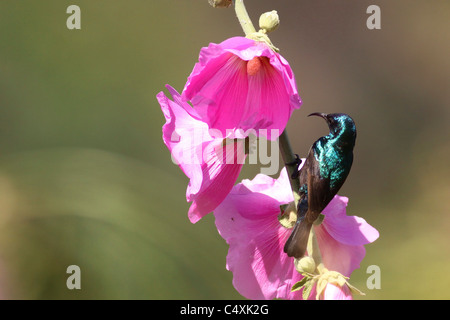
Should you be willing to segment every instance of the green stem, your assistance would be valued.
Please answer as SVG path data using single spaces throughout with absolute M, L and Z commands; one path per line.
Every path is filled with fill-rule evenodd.
M 237 17 L 244 32 L 247 37 L 248 35 L 256 32 L 256 30 L 253 25 L 245 7 L 243 0 L 235 0 L 234 2 L 235 6 L 235 10 Z
M 279 147 L 282 158 L 287 170 L 294 198 L 295 206 L 297 208 L 300 197 L 299 192 L 300 186 L 300 182 L 298 177 L 292 177 L 298 168 L 295 162 L 297 156 L 293 153 L 286 128 L 279 138 Z

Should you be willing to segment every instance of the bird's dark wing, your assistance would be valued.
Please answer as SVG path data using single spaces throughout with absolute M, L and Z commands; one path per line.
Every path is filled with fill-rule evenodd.
M 321 212 L 328 204 L 334 196 L 333 191 L 330 186 L 330 179 L 326 177 L 322 177 L 320 173 L 320 164 L 316 158 L 313 145 L 310 151 L 304 165 L 301 170 L 299 178 L 301 186 L 307 185 L 307 191 L 308 211 L 305 216 L 305 220 L 309 223 L 313 223 L 318 217 Z
M 300 186 L 307 186 L 308 181 L 308 177 L 311 172 L 315 172 L 319 169 L 317 165 L 317 160 L 315 159 L 314 152 L 312 146 L 308 153 L 308 155 L 302 167 L 299 172 L 299 178 Z
M 308 177 L 308 211 L 305 217 L 305 221 L 309 223 L 313 223 L 319 216 L 322 211 L 328 204 L 334 196 L 330 189 L 330 178 L 323 178 L 316 174 L 311 173 Z

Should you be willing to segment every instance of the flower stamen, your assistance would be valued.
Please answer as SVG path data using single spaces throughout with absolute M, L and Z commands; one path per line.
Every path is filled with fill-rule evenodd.
M 257 74 L 260 70 L 262 66 L 262 58 L 257 56 L 256 56 L 247 62 L 247 72 L 249 76 L 253 76 Z

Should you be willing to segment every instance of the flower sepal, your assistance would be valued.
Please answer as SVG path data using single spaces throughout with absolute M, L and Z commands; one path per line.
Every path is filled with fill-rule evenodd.
M 269 46 L 270 49 L 275 52 L 280 52 L 279 48 L 275 47 L 269 38 L 265 33 L 266 32 L 258 31 L 257 31 L 246 36 L 246 38 L 259 42 L 262 42 Z
M 291 203 L 283 205 L 280 206 L 280 213 L 278 216 L 278 220 L 282 226 L 288 229 L 292 229 L 294 226 L 296 222 L 297 218 L 297 213 L 294 202 L 291 202 Z M 319 217 L 315 220 L 313 224 L 316 226 L 320 225 L 323 221 L 325 217 L 323 214 L 319 214 Z M 247 151 L 246 149 L 246 153 L 248 153 Z
M 316 296 L 316 300 L 320 299 L 326 288 L 329 283 L 337 287 L 342 288 L 345 286 L 347 286 L 353 294 L 366 295 L 364 293 L 348 282 L 349 277 L 344 277 L 341 273 L 334 271 L 330 271 L 323 267 L 318 277 L 316 291 L 317 291 Z
M 279 222 L 284 228 L 288 229 L 292 229 L 294 226 L 296 222 L 297 218 L 297 214 L 294 201 L 289 203 L 290 204 L 281 205 L 280 208 L 280 213 L 278 216 L 278 220 Z
M 348 281 L 349 277 L 345 277 L 340 273 L 336 271 L 330 271 L 322 265 L 318 265 L 317 270 L 318 272 L 314 274 L 309 272 L 300 272 L 302 269 L 296 268 L 303 276 L 302 280 L 294 284 L 291 289 L 291 292 L 297 291 L 303 289 L 302 295 L 304 300 L 308 299 L 315 284 L 316 284 L 316 300 L 323 298 L 326 289 L 329 284 L 333 285 L 339 288 L 343 288 L 346 285 L 352 294 L 364 295 L 366 294 L 352 285 Z M 305 259 L 310 257 L 306 257 L 298 261 Z

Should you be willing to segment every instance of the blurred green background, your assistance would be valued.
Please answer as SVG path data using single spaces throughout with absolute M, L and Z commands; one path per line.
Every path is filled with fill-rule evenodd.
M 212 214 L 192 226 L 188 219 L 185 192 L 188 180 L 173 162 L 161 138 L 161 128 L 165 121 L 155 96 L 168 82 L 181 92 L 202 47 L 242 33 L 232 9 L 212 9 L 205 0 L 126 0 L 97 1 L 1 0 L 0 5 L 0 299 L 242 299 L 231 284 L 232 274 L 225 269 L 227 246 L 216 230 Z M 313 141 L 326 132 L 325 124 L 305 116 L 312 112 L 348 112 L 357 122 L 358 136 L 353 169 L 340 194 L 350 198 L 347 214 L 361 216 L 380 231 L 380 238 L 369 246 L 360 268 L 353 273 L 352 283 L 367 293 L 362 299 L 450 299 L 450 265 L 449 167 L 450 73 L 450 2 L 446 0 L 365 1 L 361 0 L 246 0 L 247 8 L 255 24 L 262 12 L 276 9 L 281 17 L 281 26 L 270 37 L 294 70 L 303 104 L 302 109 L 295 111 L 288 127 L 295 151 L 304 156 Z M 81 30 L 68 30 L 66 9 L 71 3 L 81 7 Z M 381 7 L 381 30 L 368 30 L 366 9 L 372 3 Z M 81 290 L 68 290 L 66 268 L 73 263 L 81 268 Z M 367 269 L 372 264 L 381 268 L 381 290 L 366 289 Z M 241 178 L 252 178 L 261 169 L 256 165 L 245 165 Z

